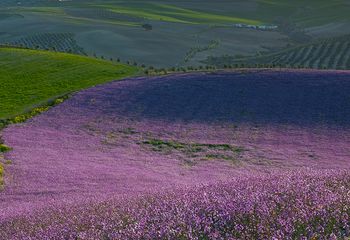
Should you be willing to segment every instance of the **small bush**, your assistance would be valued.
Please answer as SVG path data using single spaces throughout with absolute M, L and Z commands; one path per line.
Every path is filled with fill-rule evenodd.
M 0 165 L 0 191 L 3 187 L 4 182 L 3 178 L 4 172 L 4 168 L 1 162 Z
M 5 153 L 3 152 L 7 152 L 11 150 L 13 149 L 4 144 L 0 144 L 0 152 Z

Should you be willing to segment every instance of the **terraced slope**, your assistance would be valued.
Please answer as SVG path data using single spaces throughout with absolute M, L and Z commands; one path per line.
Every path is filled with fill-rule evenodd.
M 314 43 L 300 46 L 289 49 L 276 53 L 259 57 L 250 58 L 236 59 L 233 57 L 226 56 L 220 57 L 214 57 L 208 58 L 205 62 L 212 65 L 221 66 L 229 64 L 245 64 L 250 65 L 259 64 L 268 66 L 298 67 L 320 69 L 350 69 L 350 36 L 348 35 L 342 37 L 318 41 Z
M 0 48 L 0 119 L 6 119 L 25 112 L 38 105 L 40 105 L 51 99 L 65 94 L 112 80 L 118 79 L 133 75 L 139 70 L 135 67 L 128 66 L 76 55 L 35 50 L 18 49 L 8 48 Z
M 204 62 L 211 65 L 221 66 L 233 64 L 236 65 L 252 65 L 261 64 L 259 65 L 274 67 L 274 66 L 293 67 L 311 68 L 320 69 L 350 69 L 350 36 L 347 35 L 342 37 L 324 40 L 313 43 L 300 46 L 285 50 L 280 52 L 259 57 L 237 59 L 231 56 L 211 57 Z
M 341 38 L 330 39 L 312 44 L 302 46 L 277 54 L 271 56 L 264 59 L 262 59 L 262 63 L 277 64 L 294 66 L 298 66 L 310 68 L 316 68 L 339 69 L 350 69 L 350 36 L 345 36 Z
M 44 33 L 40 34 L 36 34 L 28 36 L 12 41 L 10 45 L 18 46 L 22 46 L 26 48 L 35 49 L 53 50 L 63 52 L 85 55 L 84 49 L 78 45 L 74 37 L 74 33 Z

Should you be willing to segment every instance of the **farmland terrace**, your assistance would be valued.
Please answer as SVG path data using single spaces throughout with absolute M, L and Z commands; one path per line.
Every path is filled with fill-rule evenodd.
M 350 111 L 348 107 L 350 86 L 350 73 L 345 71 L 299 71 L 257 70 L 245 71 L 175 75 L 160 77 L 128 79 L 94 87 L 76 94 L 68 100 L 45 113 L 25 123 L 10 126 L 2 132 L 5 143 L 15 149 L 4 155 L 13 162 L 6 169 L 5 190 L 0 193 L 1 220 L 42 208 L 44 201 L 46 206 L 98 199 L 97 201 L 126 194 L 130 196 L 155 190 L 226 180 L 254 172 L 307 168 L 318 169 L 347 169 L 350 165 Z

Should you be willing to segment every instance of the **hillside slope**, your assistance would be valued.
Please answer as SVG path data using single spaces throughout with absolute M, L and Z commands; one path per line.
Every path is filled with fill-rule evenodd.
M 86 57 L 76 55 L 34 50 L 6 48 L 0 48 L 0 119 L 9 118 L 22 113 L 55 97 L 112 80 L 119 79 L 136 74 L 138 70 L 136 67 L 129 66 Z

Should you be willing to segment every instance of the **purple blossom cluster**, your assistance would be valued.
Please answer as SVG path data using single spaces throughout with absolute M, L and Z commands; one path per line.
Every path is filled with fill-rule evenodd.
M 348 97 L 350 90 L 349 72 L 323 71 L 255 71 L 247 72 L 179 75 L 150 78 L 129 79 L 95 87 L 78 93 L 63 103 L 24 123 L 10 126 L 3 131 L 2 136 L 5 144 L 13 148 L 3 159 L 11 163 L 5 165 L 4 190 L 0 192 L 0 239 L 232 239 L 328 239 L 348 236 L 350 187 L 350 111 Z
M 134 199 L 112 200 L 103 202 L 47 211 L 28 217 L 17 218 L 2 224 L 0 228 L 0 235 L 6 239 L 340 239 L 349 236 L 350 212 L 350 173 L 346 171 L 323 171 L 302 170 L 290 172 L 277 172 L 270 174 L 259 174 L 218 183 L 188 188 L 181 188 L 160 193 L 148 194 Z

